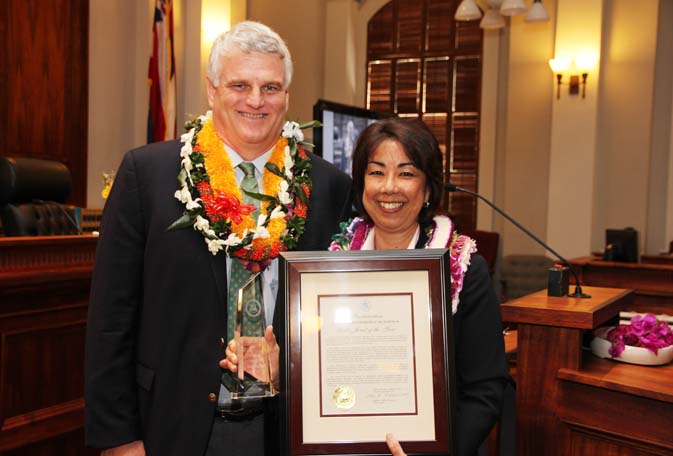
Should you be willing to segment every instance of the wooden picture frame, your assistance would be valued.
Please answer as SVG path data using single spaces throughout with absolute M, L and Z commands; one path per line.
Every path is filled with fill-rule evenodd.
M 313 455 L 390 454 L 384 440 L 387 432 L 395 434 L 408 455 L 453 455 L 455 446 L 454 426 L 456 385 L 454 371 L 449 254 L 447 249 L 335 252 L 283 252 L 279 258 L 279 296 L 284 302 L 284 315 L 276 322 L 281 347 L 280 370 L 280 418 L 281 454 L 287 456 Z

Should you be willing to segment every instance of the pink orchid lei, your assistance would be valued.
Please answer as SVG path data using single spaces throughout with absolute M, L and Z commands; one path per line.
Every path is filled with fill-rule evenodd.
M 428 240 L 424 248 L 449 248 L 451 281 L 452 314 L 456 313 L 459 302 L 459 294 L 463 287 L 464 276 L 470 264 L 472 254 L 477 251 L 476 242 L 467 236 L 459 235 L 455 230 L 452 222 L 447 216 L 434 216 L 434 224 L 427 229 Z M 333 241 L 329 247 L 329 251 L 361 250 L 364 243 L 373 225 L 356 216 L 352 221 L 340 223 L 341 232 L 333 236 Z
M 657 355 L 659 349 L 673 345 L 673 332 L 667 323 L 657 320 L 654 314 L 648 313 L 643 315 L 634 315 L 628 325 L 621 324 L 609 331 L 606 336 L 607 340 L 611 342 L 611 346 L 608 351 L 611 356 L 615 358 L 619 357 L 624 350 L 626 345 L 645 348 Z

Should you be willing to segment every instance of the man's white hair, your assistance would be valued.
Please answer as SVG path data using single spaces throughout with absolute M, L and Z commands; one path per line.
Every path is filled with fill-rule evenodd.
M 222 58 L 237 51 L 250 52 L 259 52 L 277 55 L 284 61 L 285 73 L 283 88 L 287 89 L 291 82 L 293 70 L 291 55 L 284 41 L 277 33 L 267 26 L 261 23 L 252 21 L 244 21 L 237 24 L 230 30 L 219 35 L 213 44 L 209 57 L 207 70 L 209 78 L 215 87 L 219 87 Z

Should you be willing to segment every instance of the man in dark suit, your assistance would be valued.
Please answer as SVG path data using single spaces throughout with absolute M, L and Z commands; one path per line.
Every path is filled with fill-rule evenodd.
M 283 127 L 288 104 L 292 65 L 289 52 L 279 35 L 260 23 L 243 22 L 221 36 L 213 46 L 208 67 L 208 97 L 213 116 L 202 116 L 197 130 L 179 140 L 152 144 L 128 152 L 122 161 L 104 211 L 92 285 L 86 348 L 86 437 L 88 446 L 106 449 L 105 455 L 263 455 L 264 414 L 253 413 L 239 418 L 216 412 L 223 395 L 220 361 L 225 357 L 221 340 L 229 340 L 227 298 L 232 264 L 245 254 L 245 265 L 261 268 L 264 292 L 274 303 L 277 292 L 277 249 L 325 250 L 340 221 L 350 213 L 350 178 L 319 157 L 301 152 L 290 160 L 285 144 L 295 145 L 301 135 L 291 126 Z M 237 219 L 243 224 L 249 215 L 241 201 L 230 198 L 240 190 L 227 187 L 228 181 L 240 186 L 245 174 L 236 166 L 241 162 L 252 162 L 260 191 L 275 198 L 276 209 L 264 219 L 252 219 L 252 228 L 241 232 Z M 301 191 L 291 185 L 287 189 L 263 169 L 266 162 L 278 163 L 285 182 L 301 184 Z M 272 229 L 273 218 L 298 222 L 279 234 Z M 182 217 L 189 221 L 187 228 L 166 230 L 171 224 Z M 301 192 L 309 194 L 307 208 L 299 196 Z M 310 169 L 300 170 L 297 163 L 310 162 Z M 273 248 L 260 249 L 255 242 L 264 244 Z M 300 227 L 305 216 L 305 231 Z

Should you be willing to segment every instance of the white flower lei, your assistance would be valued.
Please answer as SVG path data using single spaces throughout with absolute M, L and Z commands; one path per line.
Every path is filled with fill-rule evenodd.
M 217 224 L 222 228 L 221 223 L 211 223 L 207 215 L 201 197 L 193 198 L 193 194 L 198 194 L 192 172 L 207 173 L 203 159 L 195 163 L 194 149 L 195 137 L 203 124 L 212 118 L 212 112 L 208 111 L 205 115 L 199 116 L 194 122 L 194 127 L 181 136 L 182 147 L 180 153 L 182 159 L 178 179 L 180 187 L 173 196 L 186 206 L 182 217 L 172 224 L 168 229 L 175 229 L 190 226 L 201 232 L 210 252 L 214 255 L 223 249 L 231 256 L 238 250 L 242 249 L 250 250 L 254 239 L 267 239 L 270 235 L 267 228 L 269 221 L 279 218 L 292 218 L 297 216 L 292 213 L 302 198 L 298 192 L 307 197 L 299 187 L 302 182 L 311 186 L 309 175 L 310 165 L 307 158 L 298 157 L 298 144 L 313 146 L 304 142 L 304 136 L 301 130 L 314 125 L 314 122 L 302 125 L 295 122 L 286 122 L 281 135 L 288 139 L 288 144 L 284 149 L 283 167 L 273 173 L 282 176 L 276 196 L 268 195 L 268 214 L 260 212 L 253 229 L 246 229 L 240 237 L 235 233 L 230 231 L 230 222 L 224 222 L 226 229 L 217 230 Z M 295 243 L 304 230 L 304 225 L 288 222 L 286 228 L 279 238 L 284 244 L 288 242 Z M 263 263 L 270 259 L 268 255 L 260 260 L 249 260 Z M 295 169 L 296 160 L 299 160 L 301 168 Z M 305 219 L 305 215 L 297 217 Z

